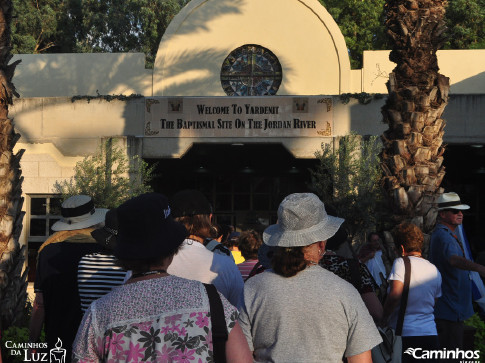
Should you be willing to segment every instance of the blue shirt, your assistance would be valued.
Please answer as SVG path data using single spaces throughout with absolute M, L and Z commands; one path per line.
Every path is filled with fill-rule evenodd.
M 439 223 L 431 235 L 431 241 L 429 259 L 438 269 L 442 277 L 442 295 L 437 301 L 434 312 L 435 318 L 453 321 L 461 321 L 465 320 L 474 314 L 472 303 L 472 289 L 469 271 L 464 270 L 452 267 L 449 261 L 450 257 L 454 255 L 464 257 L 463 251 L 460 247 L 460 242 L 453 236 L 456 236 L 449 228 Z

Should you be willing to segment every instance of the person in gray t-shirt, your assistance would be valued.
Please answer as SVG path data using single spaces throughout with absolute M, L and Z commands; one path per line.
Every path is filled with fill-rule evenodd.
M 267 245 L 276 247 L 272 262 L 273 270 L 266 271 L 248 280 L 245 286 L 243 300 L 241 304 L 239 321 L 256 361 L 285 362 L 339 362 L 345 356 L 349 363 L 372 362 L 370 350 L 381 342 L 380 335 L 359 294 L 353 286 L 317 264 L 324 254 L 326 240 L 335 234 L 344 220 L 327 215 L 323 204 L 314 193 L 291 194 L 283 200 L 278 210 L 278 224 L 267 227 L 264 240 Z

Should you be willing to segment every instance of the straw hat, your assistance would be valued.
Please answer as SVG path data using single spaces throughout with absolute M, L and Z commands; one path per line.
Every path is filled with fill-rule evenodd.
M 470 206 L 466 205 L 467 204 L 462 204 L 460 198 L 458 194 L 453 192 L 448 192 L 450 193 L 444 193 L 439 197 L 437 202 L 438 204 L 438 211 L 447 209 L 451 209 L 464 210 L 470 209 Z
M 107 214 L 108 209 L 95 208 L 92 198 L 86 195 L 77 195 L 69 198 L 62 203 L 61 210 L 62 219 L 56 222 L 52 227 L 52 231 L 66 231 L 82 229 L 104 222 L 106 212 Z
M 313 193 L 296 193 L 288 196 L 282 201 L 278 209 L 278 224 L 269 226 L 264 232 L 263 238 L 266 244 L 270 246 L 287 247 L 293 247 L 306 246 L 319 241 L 326 241 L 335 234 L 345 219 L 329 216 L 326 212 L 323 202 Z

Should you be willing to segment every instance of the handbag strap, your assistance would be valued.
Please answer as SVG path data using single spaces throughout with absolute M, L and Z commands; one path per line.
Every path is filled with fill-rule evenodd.
M 405 269 L 404 285 L 399 312 L 396 329 L 396 335 L 401 337 L 403 327 L 404 317 L 406 309 L 408 299 L 410 279 L 411 273 L 411 267 L 410 260 L 408 256 L 403 256 L 403 258 Z
M 218 293 L 214 285 L 203 283 L 207 293 L 209 301 L 212 332 L 214 362 L 219 363 L 219 362 L 226 363 L 225 346 L 228 337 L 227 329 L 222 302 Z
M 258 260 L 257 262 L 253 267 L 248 275 L 244 281 L 245 282 L 251 277 L 252 277 L 256 274 L 257 270 L 261 267 L 261 264 Z

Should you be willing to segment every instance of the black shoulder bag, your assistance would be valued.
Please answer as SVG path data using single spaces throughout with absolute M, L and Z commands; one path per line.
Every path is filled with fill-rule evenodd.
M 218 293 L 214 285 L 210 284 L 203 284 L 206 290 L 209 299 L 211 323 L 212 327 L 213 350 L 214 356 L 214 362 L 219 363 L 226 363 L 225 345 L 228 338 L 228 334 L 222 302 Z
M 380 334 L 383 342 L 371 349 L 373 363 L 397 363 L 402 361 L 402 340 L 401 336 L 402 334 L 403 324 L 407 303 L 409 292 L 409 288 L 411 272 L 411 266 L 409 257 L 405 256 L 403 258 L 405 268 L 404 285 L 398 317 L 395 331 L 389 327 L 383 328 L 378 328 Z

